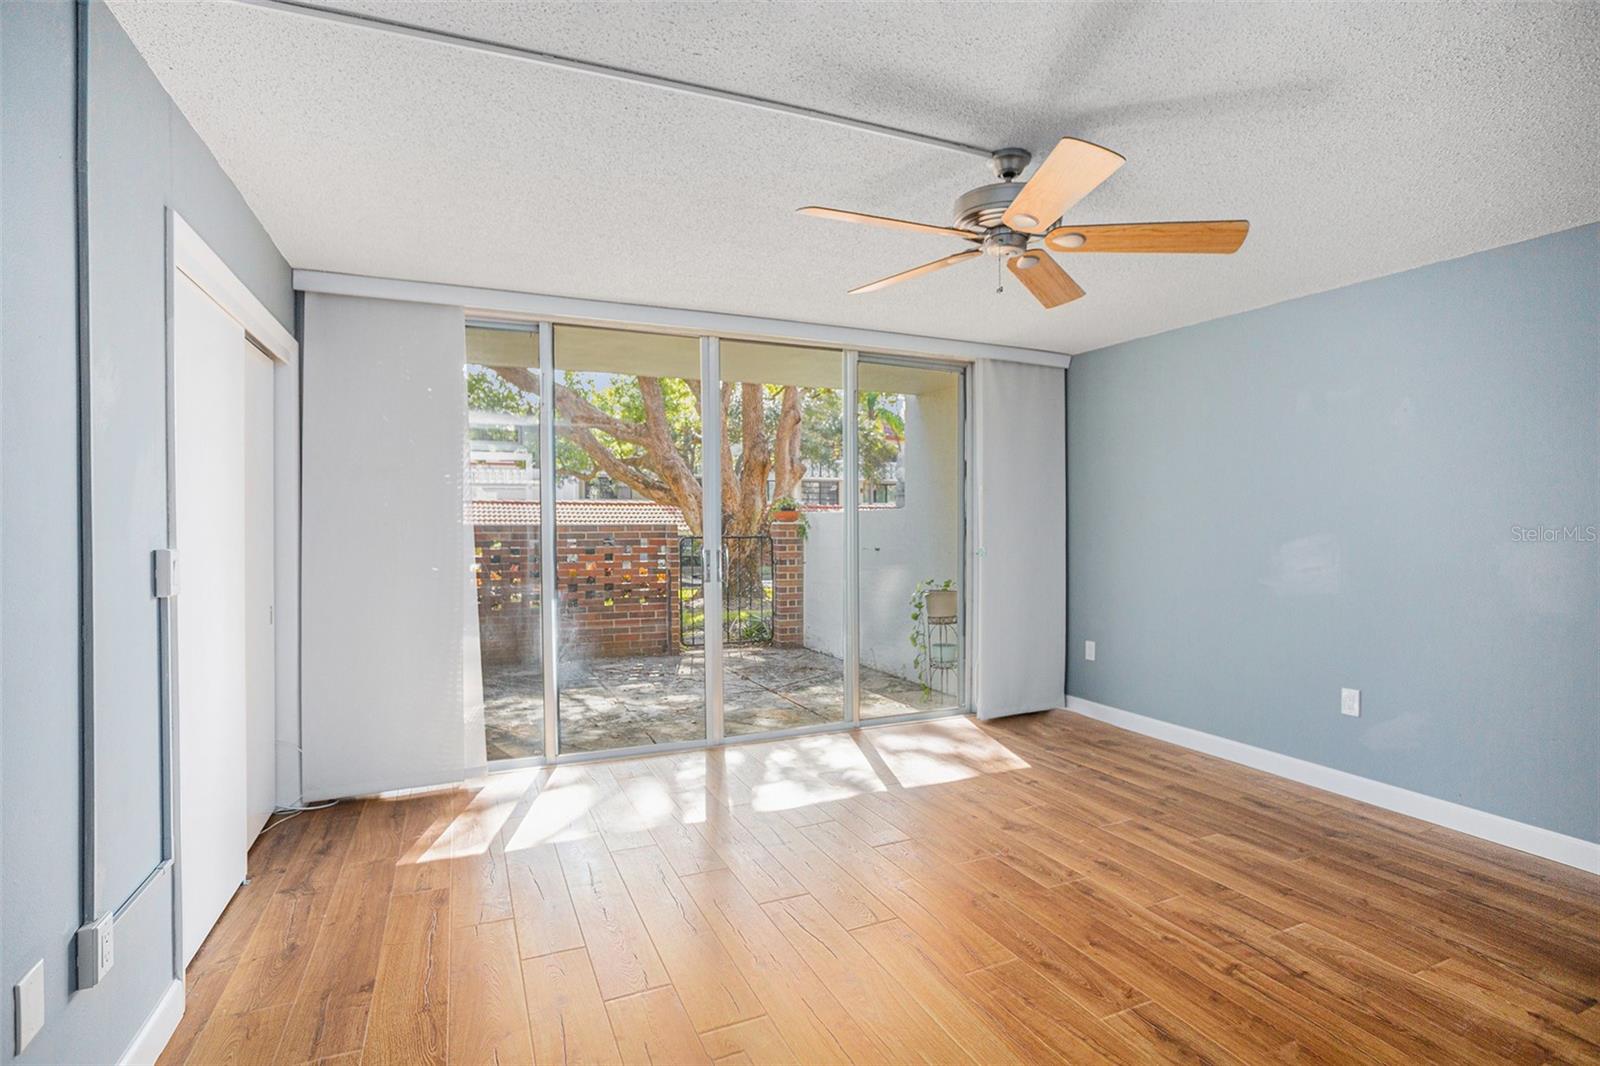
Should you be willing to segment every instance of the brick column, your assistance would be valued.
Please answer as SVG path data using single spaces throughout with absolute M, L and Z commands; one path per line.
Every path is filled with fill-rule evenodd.
M 804 640 L 804 542 L 798 522 L 774 522 L 770 526 L 774 554 L 773 593 L 773 640 L 777 647 L 801 647 Z

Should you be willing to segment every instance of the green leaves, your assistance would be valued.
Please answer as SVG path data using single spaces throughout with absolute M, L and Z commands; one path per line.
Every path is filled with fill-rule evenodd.
M 491 369 L 470 365 L 466 367 L 468 409 L 475 410 L 530 415 L 534 410 L 532 398 L 513 385 L 507 382 Z

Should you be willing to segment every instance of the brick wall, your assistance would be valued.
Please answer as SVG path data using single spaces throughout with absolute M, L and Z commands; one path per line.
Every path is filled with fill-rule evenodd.
M 773 522 L 769 530 L 773 543 L 773 628 L 774 644 L 781 647 L 801 647 L 804 639 L 804 543 L 798 522 Z
M 679 538 L 685 533 L 672 524 L 569 524 L 557 529 L 556 557 L 563 639 L 576 658 L 671 654 L 679 648 Z M 482 660 L 486 663 L 532 663 L 540 649 L 540 610 L 539 525 L 519 523 L 475 523 L 474 542 Z M 796 523 L 773 524 L 773 643 L 798 648 L 803 642 L 804 543 Z
M 558 529 L 556 558 L 563 638 L 580 658 L 667 654 L 677 642 L 678 613 L 671 602 L 678 583 L 678 528 L 670 525 L 576 525 Z M 538 655 L 540 627 L 539 526 L 526 524 L 479 524 L 474 526 L 481 650 L 484 662 L 532 662 Z
M 604 657 L 669 654 L 675 646 L 678 614 L 673 601 L 678 583 L 678 530 L 673 526 L 579 526 L 557 527 L 557 574 L 563 639 L 577 657 Z
M 540 593 L 539 526 L 524 525 L 479 525 L 474 526 L 474 565 L 479 614 L 479 630 L 482 660 L 487 663 L 530 663 L 538 661 L 540 642 Z

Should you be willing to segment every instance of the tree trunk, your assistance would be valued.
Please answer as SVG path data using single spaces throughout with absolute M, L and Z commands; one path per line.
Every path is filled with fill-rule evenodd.
M 807 470 L 801 458 L 801 436 L 802 414 L 799 389 L 794 386 L 786 386 L 782 390 L 779 415 L 775 436 L 774 498 L 792 497 L 803 478 Z
M 794 496 L 807 471 L 801 456 L 801 390 L 794 385 L 782 386 L 776 428 L 769 440 L 765 425 L 766 385 L 752 382 L 740 383 L 739 458 L 734 462 L 734 429 L 729 422 L 734 383 L 724 381 L 719 388 L 723 478 L 721 502 L 729 559 L 726 589 L 728 601 L 757 605 L 766 597 L 761 573 L 769 543 L 759 537 L 768 531 L 772 499 Z M 600 471 L 648 499 L 680 510 L 683 525 L 695 536 L 701 536 L 702 485 L 674 443 L 660 379 L 641 375 L 638 379 L 645 420 L 633 423 L 607 414 L 564 385 L 556 384 L 555 401 L 558 437 L 579 447 Z M 539 372 L 525 367 L 495 367 L 495 372 L 504 380 L 527 393 L 540 394 Z M 599 433 L 638 449 L 638 456 L 624 457 L 601 439 Z

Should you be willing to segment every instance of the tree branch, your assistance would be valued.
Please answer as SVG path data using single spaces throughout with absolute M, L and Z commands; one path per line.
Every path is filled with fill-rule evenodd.
M 566 420 L 571 426 L 599 430 L 620 441 L 645 446 L 646 427 L 610 415 L 600 410 L 575 391 L 558 382 L 555 388 L 556 414 Z M 525 392 L 540 396 L 540 375 L 538 371 L 523 367 L 492 367 L 494 371 L 504 380 Z
M 619 457 L 595 437 L 593 431 L 586 429 L 577 429 L 564 438 L 575 444 L 589 456 L 600 470 L 615 480 L 650 498 L 663 502 L 670 502 L 671 492 L 666 484 L 656 479 L 648 477 L 643 469 Z

